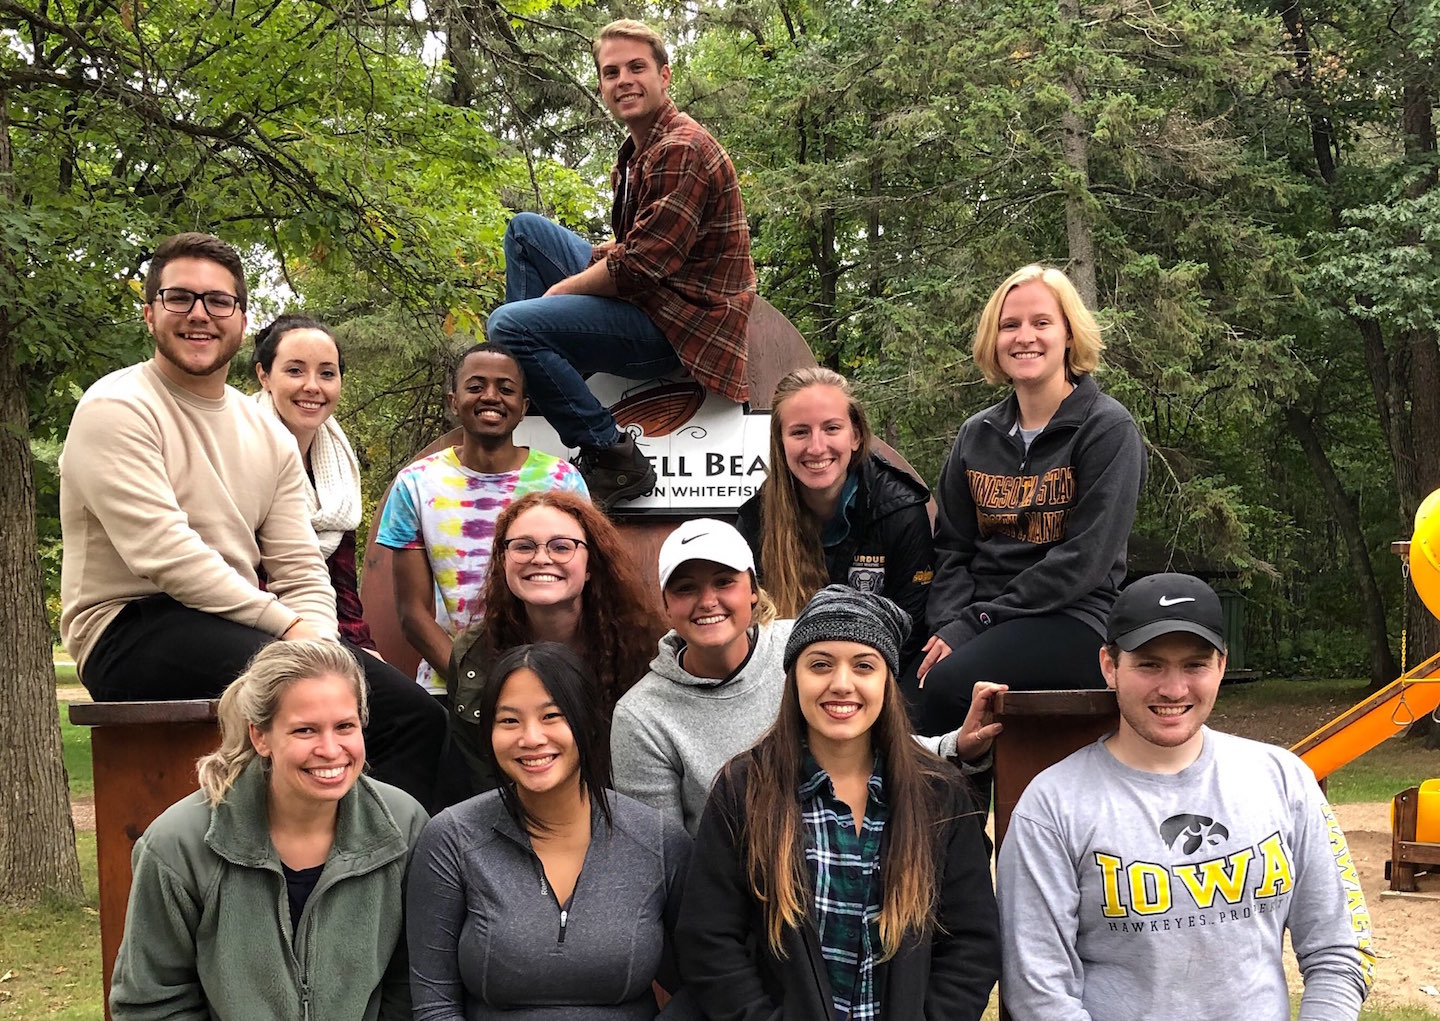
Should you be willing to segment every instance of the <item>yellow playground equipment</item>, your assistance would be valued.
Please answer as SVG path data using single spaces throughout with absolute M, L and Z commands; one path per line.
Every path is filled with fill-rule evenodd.
M 1440 706 L 1440 653 L 1406 671 L 1401 677 L 1322 726 L 1292 747 L 1321 781 L 1342 766 L 1406 729 L 1412 722 Z M 1393 848 L 1387 870 L 1393 890 L 1415 890 L 1414 872 L 1440 867 L 1440 779 L 1431 779 L 1396 796 L 1392 808 Z M 1417 511 L 1414 532 L 1409 548 L 1409 575 L 1424 605 L 1440 617 L 1440 489 L 1428 496 Z

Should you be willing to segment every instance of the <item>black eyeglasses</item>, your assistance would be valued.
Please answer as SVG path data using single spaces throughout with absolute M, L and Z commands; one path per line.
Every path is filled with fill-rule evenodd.
M 505 540 L 502 545 L 507 556 L 518 563 L 528 563 L 534 559 L 541 545 L 545 548 L 551 561 L 558 564 L 567 563 L 573 558 L 578 548 L 587 545 L 583 540 L 563 537 L 555 537 L 539 545 L 531 538 L 520 538 Z
M 171 313 L 188 314 L 193 308 L 196 301 L 200 301 L 208 314 L 215 318 L 226 318 L 234 314 L 239 305 L 238 296 L 221 291 L 210 291 L 199 293 L 183 288 L 166 288 L 158 291 L 157 296 L 164 308 Z

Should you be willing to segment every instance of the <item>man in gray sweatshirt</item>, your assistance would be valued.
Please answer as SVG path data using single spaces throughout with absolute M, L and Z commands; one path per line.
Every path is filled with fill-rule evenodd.
M 1220 602 L 1208 585 L 1190 576 L 1166 574 L 1142 579 L 1122 592 L 1109 615 L 1100 667 L 1122 713 L 1118 730 L 1039 774 L 1017 803 L 998 861 L 997 882 L 1003 942 L 1002 1000 L 1014 1021 L 1135 1021 L 1145 1019 L 1287 1021 L 1290 1005 L 1282 959 L 1283 936 L 1288 927 L 1304 983 L 1300 1021 L 1355 1021 L 1374 975 L 1369 916 L 1344 835 L 1308 767 L 1286 750 L 1206 729 L 1226 664 Z

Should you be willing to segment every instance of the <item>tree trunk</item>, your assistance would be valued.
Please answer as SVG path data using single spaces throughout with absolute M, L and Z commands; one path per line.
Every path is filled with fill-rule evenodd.
M 7 480 L 0 488 L 0 593 L 0 641 L 5 645 L 6 694 L 0 701 L 0 899 L 11 906 L 33 905 L 47 890 L 77 900 L 83 893 L 76 851 L 55 695 L 50 632 L 44 606 L 42 573 L 39 565 L 33 470 L 25 386 L 17 362 L 17 344 L 8 310 L 0 306 L 0 479 Z M 0 89 L 0 208 L 15 208 L 8 123 L 8 94 Z M 14 274 L 18 269 L 0 259 L 0 273 Z
M 1434 327 L 1406 331 L 1400 336 L 1401 352 L 1407 361 L 1406 388 L 1416 488 L 1403 505 L 1408 524 L 1423 497 L 1440 486 L 1440 340 Z M 1415 162 L 1429 166 L 1425 173 L 1417 175 L 1406 189 L 1407 197 L 1417 198 L 1436 186 L 1437 178 L 1433 163 L 1438 144 L 1433 118 L 1435 96 L 1433 83 L 1419 70 L 1426 64 L 1411 57 L 1412 79 L 1403 86 L 1401 125 L 1406 154 Z M 1407 595 L 1410 601 L 1409 659 L 1415 663 L 1440 650 L 1440 607 L 1425 609 L 1411 589 Z M 1425 715 L 1411 729 L 1409 737 L 1423 740 L 1428 748 L 1440 748 L 1440 730 L 1432 716 Z M 1407 239 L 1412 244 L 1422 243 L 1418 226 Z
M 816 321 L 816 337 L 823 351 L 817 355 L 822 365 L 840 371 L 838 336 L 838 288 L 840 269 L 836 245 L 836 217 L 834 207 L 823 203 L 813 217 L 813 231 L 810 242 L 812 264 L 817 274 L 817 294 L 812 302 Z M 819 154 L 822 167 L 827 166 L 833 158 L 833 140 L 829 131 L 823 126 L 823 113 L 819 119 Z
M 1352 576 L 1359 588 L 1358 595 L 1364 609 L 1370 664 L 1370 687 L 1375 690 L 1393 681 L 1399 672 L 1389 644 L 1385 611 L 1355 502 L 1345 490 L 1328 457 L 1311 418 L 1291 407 L 1285 411 L 1287 425 L 1302 449 L 1326 497 L 1344 539 Z
M 1088 132 L 1083 113 L 1084 93 L 1082 71 L 1078 67 L 1065 76 L 1063 85 L 1070 101 L 1061 116 L 1062 153 L 1066 164 L 1076 179 L 1074 186 L 1067 190 L 1065 205 L 1068 257 L 1067 273 L 1087 307 L 1093 310 L 1097 307 L 1096 257 L 1094 235 L 1089 209 Z M 1079 31 L 1080 12 L 1078 0 L 1060 0 L 1059 8 L 1061 20 L 1073 31 Z
M 454 107 L 468 108 L 473 104 L 475 96 L 474 23 L 475 12 L 473 5 L 456 0 L 445 6 L 445 44 L 446 58 L 452 70 L 448 101 Z
M 870 204 L 867 214 L 866 234 L 868 262 L 867 294 L 871 301 L 878 301 L 884 292 L 884 275 L 885 262 L 882 255 L 881 226 L 881 203 L 883 191 L 883 179 L 880 156 L 876 155 L 869 160 L 869 194 Z M 871 115 L 870 134 L 872 139 L 878 138 L 880 133 L 880 116 L 878 111 Z

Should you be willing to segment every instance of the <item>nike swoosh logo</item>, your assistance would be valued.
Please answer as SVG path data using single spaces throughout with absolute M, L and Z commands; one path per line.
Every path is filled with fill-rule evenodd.
M 1163 607 L 1168 607 L 1187 602 L 1193 602 L 1197 600 L 1193 597 L 1178 597 L 1174 598 L 1164 597 L 1159 598 L 1159 605 Z
M 701 533 L 699 534 L 690 536 L 681 539 L 679 544 L 683 545 L 695 540 L 703 537 L 709 533 Z

